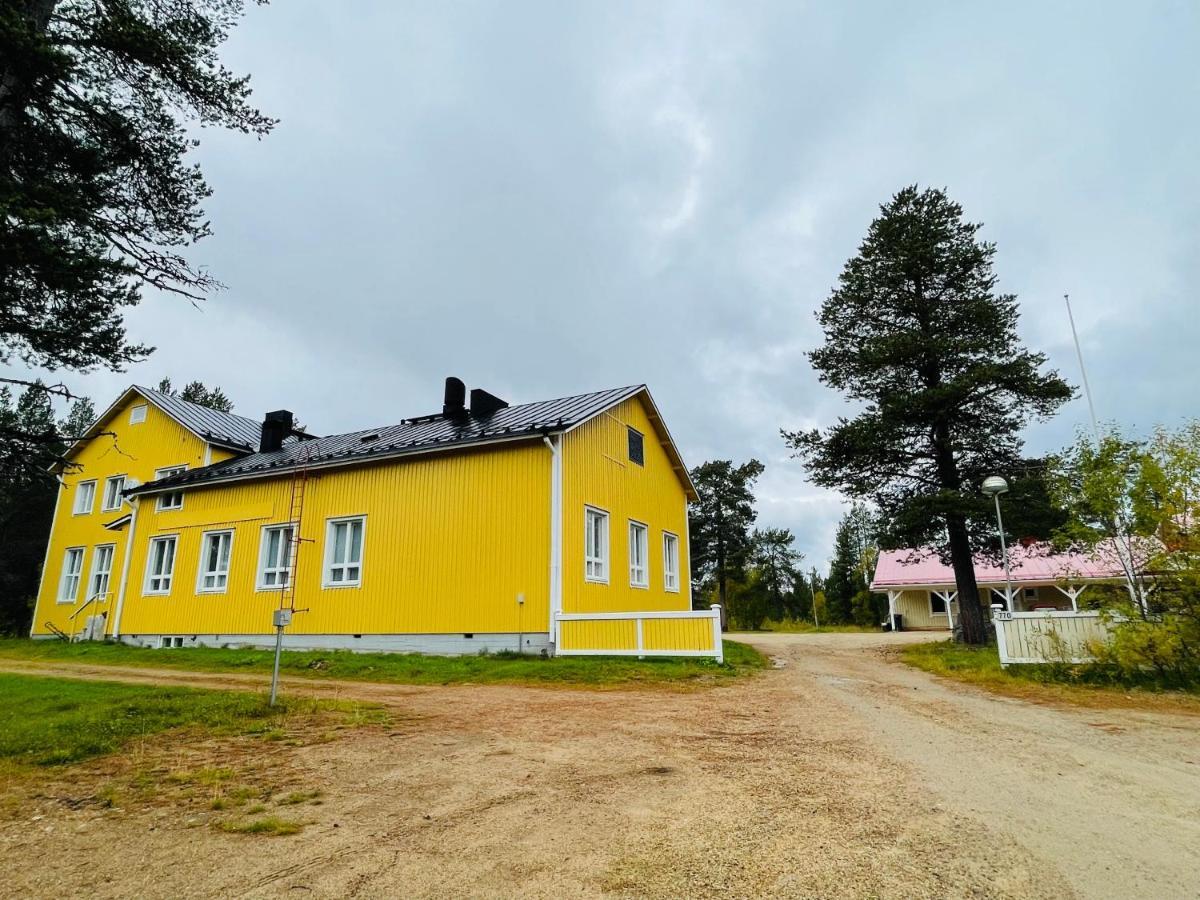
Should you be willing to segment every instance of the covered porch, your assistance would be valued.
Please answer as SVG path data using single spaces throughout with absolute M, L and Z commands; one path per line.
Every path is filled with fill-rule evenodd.
M 953 630 L 958 614 L 958 592 L 953 582 L 934 585 L 904 585 L 887 589 L 889 615 L 887 623 L 894 622 L 897 614 L 903 617 L 902 628 L 916 630 Z M 1076 584 L 1041 581 L 1037 582 L 1014 582 L 1012 596 L 1008 597 L 1005 585 L 979 583 L 980 599 L 984 607 L 999 605 L 1010 612 L 1073 611 L 1079 609 L 1081 598 L 1089 585 L 1086 581 Z
M 1124 583 L 1122 571 L 1115 564 L 1079 553 L 1055 552 L 1046 544 L 1017 545 L 1009 549 L 1009 573 L 996 561 L 976 558 L 974 568 L 983 607 L 995 605 L 1010 613 L 1047 612 L 1069 612 L 1079 610 L 1086 592 L 1099 586 Z M 888 596 L 888 624 L 895 622 L 895 616 L 902 616 L 901 627 L 916 630 L 953 630 L 959 612 L 957 590 L 953 569 L 932 549 L 894 549 L 880 553 L 870 589 Z M 1011 582 L 1012 590 L 1010 596 L 1006 582 Z

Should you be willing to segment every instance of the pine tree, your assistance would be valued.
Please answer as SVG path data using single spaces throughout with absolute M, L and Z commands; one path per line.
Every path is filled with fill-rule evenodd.
M 783 432 L 816 483 L 874 503 L 880 516 L 880 540 L 886 547 L 936 546 L 954 567 L 965 641 L 980 644 L 988 639 L 974 573 L 973 551 L 985 546 L 989 505 L 977 486 L 989 474 L 1007 475 L 1020 467 L 1021 431 L 1031 419 L 1049 417 L 1073 392 L 1055 372 L 1042 373 L 1046 357 L 1023 348 L 1017 334 L 1018 308 L 1015 296 L 996 293 L 995 245 L 978 239 L 979 225 L 963 221 L 962 209 L 942 191 L 906 187 L 881 208 L 857 254 L 846 263 L 836 288 L 818 312 L 826 342 L 809 356 L 822 381 L 862 407 L 853 419 L 842 419 L 825 431 Z
M 834 552 L 828 577 L 825 581 L 825 594 L 828 624 L 847 624 L 853 621 L 853 599 L 862 588 L 859 572 L 859 554 L 850 518 L 846 515 L 839 525 L 836 535 Z
M 71 443 L 81 438 L 95 421 L 97 417 L 93 402 L 87 397 L 76 399 L 72 404 L 67 415 L 59 424 L 59 432 L 66 443 Z
M 153 348 L 128 341 L 123 315 L 151 288 L 197 299 L 220 284 L 183 256 L 185 249 L 211 232 L 201 204 L 212 192 L 188 152 L 197 144 L 198 123 L 264 136 L 275 123 L 249 104 L 249 80 L 223 68 L 216 52 L 243 13 L 242 0 L 12 0 L 0 12 L 0 280 L 0 364 L 19 363 L 51 370 L 117 369 L 144 358 Z M 6 376 L 4 380 L 69 398 L 68 390 Z M 0 427 L 0 445 L 29 441 Z
M 753 484 L 765 469 L 760 462 L 754 459 L 737 467 L 729 460 L 708 461 L 692 470 L 691 475 L 700 499 L 689 507 L 689 525 L 692 571 L 696 594 L 701 594 L 709 586 L 715 587 L 718 600 L 724 608 L 728 602 L 728 585 L 731 580 L 744 580 L 746 563 L 751 546 L 751 528 L 755 519 Z
M 39 384 L 26 389 L 14 403 L 9 387 L 0 388 L 0 425 L 13 439 L 0 445 L 0 526 L 0 633 L 27 633 L 50 529 L 58 482 L 45 476 L 46 470 L 58 460 L 66 449 L 59 435 L 49 395 Z
M 231 412 L 234 408 L 232 400 L 218 387 L 209 388 L 199 381 L 191 381 L 181 390 L 174 390 L 170 377 L 164 377 L 156 387 L 159 392 L 172 396 L 216 410 L 224 412 Z
M 768 528 L 754 531 L 752 537 L 751 560 L 760 577 L 766 597 L 768 619 L 781 620 L 789 615 L 789 597 L 794 594 L 794 585 L 801 580 L 797 568 L 803 559 L 803 554 L 794 549 L 794 537 L 787 528 Z

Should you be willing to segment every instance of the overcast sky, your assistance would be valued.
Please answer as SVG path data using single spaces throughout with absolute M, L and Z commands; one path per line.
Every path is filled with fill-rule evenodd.
M 946 187 L 997 246 L 1001 287 L 1021 298 L 1023 338 L 1079 383 L 1061 294 L 1072 295 L 1100 415 L 1140 428 L 1198 414 L 1200 238 L 1200 7 L 1193 3 L 676 4 L 293 2 L 252 9 L 223 54 L 231 68 L 252 73 L 256 102 L 282 124 L 263 142 L 237 134 L 205 133 L 198 157 L 215 192 L 208 206 L 215 232 L 193 255 L 229 286 L 198 310 L 174 298 L 152 297 L 128 319 L 132 337 L 158 346 L 150 360 L 123 373 L 67 377 L 104 407 L 126 384 L 197 379 L 221 385 L 244 415 L 289 407 L 319 434 L 369 427 L 436 410 L 448 373 L 517 403 L 640 382 L 648 383 L 689 465 L 712 458 L 761 459 L 760 523 L 791 527 L 808 559 L 825 565 L 842 502 L 808 485 L 777 430 L 828 423 L 844 408 L 839 397 L 817 383 L 803 354 L 820 341 L 814 314 L 883 201 L 906 183 Z M 1033 451 L 1060 446 L 1087 417 L 1081 399 L 1027 435 Z

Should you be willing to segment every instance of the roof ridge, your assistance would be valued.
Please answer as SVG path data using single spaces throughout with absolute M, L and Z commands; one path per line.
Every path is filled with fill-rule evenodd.
M 428 413 L 404 417 L 398 421 L 371 427 L 358 428 L 345 432 L 322 434 L 314 439 L 319 440 L 348 437 L 361 434 L 368 434 L 399 427 L 410 427 L 414 424 L 426 424 L 415 420 L 437 421 L 445 417 L 440 413 Z M 509 410 L 515 410 L 525 407 L 542 405 L 593 397 L 605 394 L 644 389 L 645 383 L 599 390 L 553 398 L 511 404 L 497 411 L 497 414 Z
M 174 402 L 183 403 L 201 410 L 211 413 L 233 417 L 255 425 L 261 424 L 259 420 L 236 412 L 221 410 L 188 400 L 176 395 L 166 393 L 162 391 L 134 383 L 134 388 L 142 392 L 166 398 Z

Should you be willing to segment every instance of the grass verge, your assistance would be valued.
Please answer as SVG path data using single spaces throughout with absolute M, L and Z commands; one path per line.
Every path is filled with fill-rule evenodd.
M 876 626 L 842 625 L 829 625 L 815 626 L 809 622 L 801 620 L 770 621 L 764 623 L 760 631 L 786 633 L 811 633 L 815 634 L 834 633 L 877 633 L 880 629 Z
M 221 822 L 217 827 L 224 832 L 240 834 L 253 834 L 275 836 L 283 836 L 299 833 L 304 827 L 303 823 L 274 816 L 267 816 L 262 818 L 250 820 L 236 820 Z
M 753 648 L 739 642 L 724 641 L 725 662 L 696 658 L 568 657 L 547 658 L 506 653 L 492 655 L 446 657 L 411 654 L 356 653 L 348 651 L 284 651 L 280 662 L 283 675 L 411 684 L 520 684 L 613 687 L 641 685 L 699 684 L 720 682 L 760 670 L 769 665 L 769 660 Z M 211 672 L 270 673 L 274 653 L 268 650 L 196 647 L 161 650 L 112 643 L 43 641 L 0 639 L 0 661 L 6 658 L 98 665 L 123 665 Z
M 1134 708 L 1200 714 L 1200 695 L 1179 691 L 1158 691 L 1139 686 L 1092 684 L 1083 681 L 1077 667 L 1054 665 L 1014 665 L 1003 669 L 995 647 L 973 647 L 949 641 L 909 644 L 901 649 L 900 656 L 905 663 L 936 675 L 969 683 L 994 692 L 1035 702 L 1103 708 Z
M 16 765 L 49 766 L 71 763 L 120 750 L 132 740 L 171 729 L 193 727 L 216 733 L 268 733 L 295 712 L 356 705 L 300 699 L 285 700 L 272 709 L 262 694 L 132 685 L 98 681 L 86 681 L 0 673 L 0 759 Z

